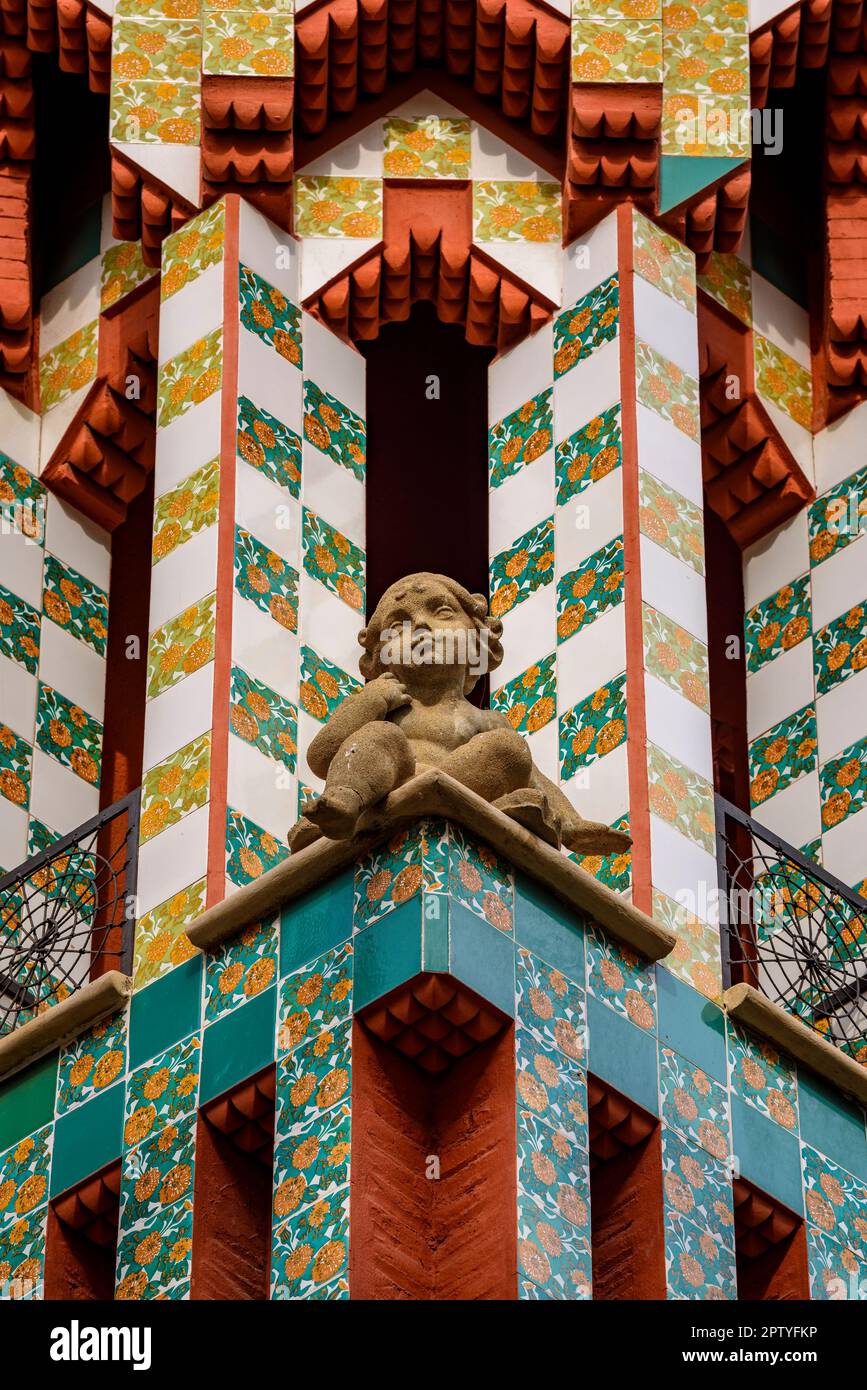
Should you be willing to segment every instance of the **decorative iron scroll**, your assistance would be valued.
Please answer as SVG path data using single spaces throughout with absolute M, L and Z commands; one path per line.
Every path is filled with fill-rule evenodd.
M 867 1062 L 867 900 L 723 797 L 715 797 L 723 974 L 725 985 L 747 982 L 851 1055 Z
M 5 1034 L 57 1003 L 109 968 L 131 973 L 133 953 L 140 789 L 137 789 L 0 878 L 0 1035 Z

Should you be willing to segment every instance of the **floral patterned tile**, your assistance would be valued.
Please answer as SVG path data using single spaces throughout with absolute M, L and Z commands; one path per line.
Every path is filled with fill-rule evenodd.
M 568 781 L 583 767 L 588 766 L 620 746 L 626 740 L 627 720 L 626 697 L 626 673 L 624 672 L 567 711 L 560 719 L 559 730 L 560 771 L 561 781 Z
M 667 1127 L 661 1126 L 664 1205 L 706 1231 L 717 1233 L 722 1244 L 728 1251 L 733 1251 L 735 1244 L 734 1218 L 732 1200 L 731 1176 L 727 1165 L 712 1156 L 705 1150 L 695 1146 Z
M 349 1104 L 338 1106 L 281 1141 L 275 1149 L 273 1213 L 275 1224 L 312 1206 L 321 1208 L 320 1204 L 347 1186 L 349 1175 L 351 1118 Z
M 110 137 L 112 141 L 135 143 L 164 143 L 176 145 L 198 145 L 201 132 L 201 105 L 198 85 L 145 79 L 112 84 L 110 115 Z
M 178 230 L 166 237 L 162 244 L 161 300 L 166 300 L 199 277 L 207 269 L 221 262 L 223 257 L 225 226 L 225 203 L 222 199 Z
M 99 785 L 102 738 L 102 724 L 51 686 L 40 683 L 37 704 L 36 731 L 36 744 L 46 753 L 69 768 L 84 781 L 93 785 Z
M 570 855 L 584 870 L 617 893 L 627 893 L 630 887 L 632 878 L 632 849 L 607 855 Z M 629 831 L 629 815 L 623 815 L 613 822 L 613 828 Z
M 622 445 L 621 432 L 621 407 L 618 401 L 555 447 L 555 467 L 557 487 L 557 505 L 562 506 L 570 499 L 620 466 Z
M 844 1169 L 803 1143 L 801 1147 L 805 1205 L 808 1218 L 823 1232 L 851 1249 L 862 1260 L 867 1259 L 867 1188 Z
M 141 16 L 133 18 L 117 17 L 112 29 L 112 90 L 129 82 L 145 80 L 169 83 L 197 83 L 201 57 L 201 25 L 198 18 L 173 20 L 171 24 Z
M 346 1022 L 291 1050 L 277 1064 L 277 1103 L 276 1134 L 278 1143 L 285 1137 L 290 1137 L 309 1126 L 314 1121 L 321 1122 L 327 1112 L 338 1106 L 342 1108 L 349 1102 L 351 1063 L 351 1022 Z
M 734 1253 L 723 1245 L 719 1230 L 705 1230 L 669 1207 L 665 1216 L 666 1270 L 668 1296 L 673 1299 L 690 1300 L 734 1300 L 738 1296 Z
M 75 392 L 88 385 L 96 377 L 99 320 L 94 320 L 75 332 L 39 359 L 40 405 L 43 414 Z
M 152 565 L 157 563 L 201 531 L 216 524 L 218 518 L 220 489 L 220 459 L 214 458 L 188 477 L 177 487 L 157 498 L 154 507 Z
M 847 748 L 840 756 L 829 761 L 820 768 L 820 792 L 822 825 L 826 831 L 861 809 L 867 802 L 867 737 Z
M 572 24 L 572 76 L 575 83 L 602 82 L 621 83 L 660 82 L 662 66 L 662 24 L 656 19 L 626 21 L 618 16 L 603 15 L 591 19 L 574 17 Z
M 584 990 L 521 946 L 517 953 L 516 991 L 517 995 L 517 1015 L 520 1027 L 527 1032 L 536 1044 L 553 1049 L 578 1062 L 586 1059 L 586 1018 Z
M 692 841 L 701 844 L 709 854 L 715 854 L 715 821 L 713 789 L 706 780 L 675 758 L 651 743 L 647 744 L 647 760 L 650 806 L 651 811 Z
M 516 1029 L 517 1067 L 517 1086 L 519 1125 L 525 1118 L 541 1120 L 556 1133 L 562 1133 L 582 1148 L 586 1148 L 588 1141 L 588 1120 L 585 1071 L 576 1060 L 548 1044 L 537 1041 L 524 1026 Z
M 862 536 L 867 528 L 867 469 L 862 469 L 826 493 L 808 508 L 808 526 L 810 562 L 813 568 Z
M 306 572 L 321 583 L 352 609 L 363 612 L 365 597 L 365 553 L 322 517 L 305 507 L 303 511 L 302 528 L 303 561 Z
M 44 1293 L 43 1281 L 47 1206 L 43 1206 L 27 1215 L 0 1225 L 0 1301 L 19 1301 L 42 1300 Z
M 730 1085 L 745 1101 L 789 1131 L 798 1132 L 798 1106 L 797 1075 L 794 1063 L 767 1041 L 750 1033 L 729 1019 L 727 1032 L 730 1075 Z
M 142 783 L 140 840 L 144 842 L 156 836 L 191 812 L 207 803 L 210 785 L 211 736 L 209 732 L 196 738 L 144 774 Z
M 719 929 L 702 922 L 673 900 L 655 888 L 653 894 L 653 916 L 677 933 L 677 939 L 673 952 L 666 960 L 666 966 L 677 976 L 711 1001 L 719 1003 L 722 995 L 722 978 Z
M 119 1243 L 115 1299 L 122 1301 L 181 1300 L 189 1297 L 193 1222 L 191 1200 L 169 1208 L 167 1212 L 147 1222 L 142 1221 L 123 1231 Z
M 429 820 L 396 831 L 384 846 L 361 859 L 356 865 L 353 906 L 353 927 L 356 932 L 370 925 L 395 907 L 400 906 L 421 891 L 440 893 L 447 891 L 449 868 L 449 831 L 444 821 Z
M 220 388 L 222 377 L 222 328 L 218 327 L 163 364 L 159 372 L 158 397 L 158 426 L 163 429 L 192 407 L 204 401 Z
M 557 317 L 554 324 L 554 378 L 561 377 L 605 342 L 613 341 L 617 337 L 619 321 L 619 277 L 614 274 L 576 302 L 576 304 Z
M 815 707 L 810 705 L 788 717 L 749 745 L 750 796 L 752 807 L 757 806 L 807 773 L 813 771 L 817 765 L 817 730 Z
M 231 681 L 229 719 L 232 732 L 238 737 L 258 748 L 264 755 L 288 767 L 291 772 L 295 772 L 297 753 L 297 710 L 291 702 L 263 683 L 250 676 L 238 666 L 231 668 Z
M 727 1090 L 697 1067 L 667 1048 L 660 1048 L 660 1092 L 663 1123 L 722 1162 L 727 1162 L 730 1152 L 729 1109 Z
M 770 400 L 804 428 L 810 430 L 812 423 L 812 381 L 810 372 L 769 340 L 754 332 L 755 376 L 757 393 Z
M 497 487 L 527 464 L 539 458 L 552 447 L 553 435 L 552 402 L 553 388 L 549 387 L 491 427 L 488 433 L 489 481 L 492 488 Z
M 203 879 L 181 890 L 139 918 L 136 924 L 134 976 L 134 989 L 138 990 L 145 987 L 197 953 L 184 930 L 205 908 L 206 883 Z
M 300 370 L 302 365 L 301 310 L 256 272 L 241 264 L 239 269 L 240 320 L 243 327 L 275 350 L 284 359 Z
M 157 273 L 154 268 L 145 265 L 142 255 L 140 241 L 122 241 L 107 248 L 101 259 L 100 292 L 100 309 L 106 311 L 139 285 Z
M 271 918 L 262 922 L 251 923 L 235 938 L 205 957 L 205 1007 L 204 1020 L 207 1025 L 222 1017 L 229 1011 L 262 993 L 278 976 L 279 918 Z
M 233 883 L 243 885 L 253 881 L 288 857 L 288 847 L 280 844 L 274 836 L 238 811 L 227 807 L 227 834 L 226 839 L 227 861 L 226 873 Z
M 544 520 L 520 537 L 507 549 L 492 559 L 490 569 L 491 613 L 493 617 L 501 617 L 539 588 L 553 581 L 554 557 L 554 521 L 552 516 Z
M 621 603 L 624 596 L 624 553 L 622 536 L 617 536 L 583 562 L 577 569 L 562 577 L 557 584 L 557 636 L 560 643 L 587 627 L 605 612 Z
M 664 614 L 645 603 L 642 610 L 645 668 L 655 677 L 681 694 L 698 708 L 709 711 L 708 646 Z
M 108 593 L 46 551 L 43 575 L 43 610 L 52 621 L 104 657 L 106 653 L 108 629 Z
M 55 1111 L 55 1115 L 64 1114 L 107 1088 L 125 1072 L 127 1055 L 126 1014 L 122 1011 L 86 1030 L 72 1043 L 60 1048 Z
M 516 731 L 523 734 L 533 733 L 546 726 L 556 715 L 556 655 L 552 653 L 530 667 L 524 672 L 491 694 L 491 708 L 505 714 Z
M 25 1215 L 39 1207 L 48 1196 L 48 1179 L 54 1126 L 50 1124 L 23 1139 L 0 1154 L 0 1222 Z
M 23 667 L 33 676 L 37 675 L 40 645 L 41 621 L 39 611 L 0 584 L 0 654 Z
M 387 178 L 464 179 L 469 177 L 471 164 L 471 124 L 469 119 L 428 115 L 412 118 L 389 117 L 384 124 L 385 152 L 383 164 L 384 173 Z
M 299 706 L 319 722 L 325 722 L 346 696 L 361 687 L 363 682 L 343 671 L 340 667 L 320 656 L 310 647 L 302 644 L 301 651 Z
M 474 239 L 479 243 L 499 241 L 560 244 L 562 232 L 561 205 L 561 185 L 555 182 L 475 181 L 472 186 Z
M 646 343 L 636 340 L 636 372 L 638 401 L 693 440 L 698 441 L 700 436 L 698 399 L 698 382 Z
M 713 251 L 704 272 L 697 276 L 697 285 L 725 307 L 748 328 L 752 328 L 752 289 L 750 268 L 737 255 Z
M 46 489 L 29 470 L 15 463 L 0 451 L 0 519 L 5 531 L 24 535 L 30 542 L 42 546 L 44 542 Z
M 674 237 L 658 228 L 639 212 L 633 210 L 633 238 L 635 270 L 639 275 L 692 313 L 696 312 L 696 280 L 694 255 Z
M 300 497 L 302 458 L 301 440 L 297 433 L 268 412 L 257 406 L 247 397 L 241 396 L 238 402 L 238 423 L 237 450 L 242 459 L 277 486 L 288 490 L 296 500 Z
M 364 482 L 366 463 L 366 426 L 363 420 L 331 394 L 322 390 L 309 378 L 304 379 L 304 436 L 308 442 L 335 462 L 351 471 L 359 481 Z
M 275 1226 L 271 1267 L 271 1298 L 277 1300 L 292 1300 L 326 1296 L 325 1290 L 345 1280 L 347 1275 L 349 1220 L 349 1191 L 348 1186 L 329 1198 L 323 1198 L 313 1206 Z
M 192 1115 L 197 1106 L 201 1058 L 201 1040 L 197 1034 L 172 1047 L 131 1073 L 127 1083 L 125 1111 L 124 1144 L 129 1147 L 141 1142 L 157 1132 L 164 1133 L 166 1126 L 175 1124 L 183 1117 Z
M 237 593 L 272 618 L 282 627 L 292 632 L 297 631 L 298 595 L 298 573 L 286 560 L 270 549 L 244 528 L 235 527 L 234 585 Z
M 151 633 L 148 645 L 147 699 L 153 699 L 211 661 L 214 656 L 216 594 L 211 593 Z
M 824 694 L 854 673 L 867 667 L 867 603 L 860 603 L 816 633 L 814 637 L 814 668 L 817 694 Z
M 281 3 L 282 14 L 262 9 L 251 12 L 242 5 L 216 13 L 205 13 L 203 20 L 202 73 L 210 75 L 220 75 L 288 78 L 294 74 L 294 24 L 290 6 Z
M 802 575 L 747 611 L 745 618 L 745 644 L 748 672 L 753 673 L 782 652 L 792 649 L 809 636 L 811 629 L 811 592 L 809 575 Z
M 456 824 L 449 826 L 448 847 L 448 891 L 452 897 L 487 922 L 506 934 L 514 934 L 514 878 L 511 866 L 486 845 L 476 840 Z
M 655 1033 L 657 1024 L 655 967 L 640 958 L 636 953 L 607 936 L 603 930 L 593 925 L 587 935 L 588 991 L 645 1031 Z
M 382 234 L 382 180 L 377 178 L 318 176 L 298 175 L 295 180 L 295 233 L 302 237 L 381 238 Z
M 811 1299 L 837 1301 L 848 1299 L 858 1299 L 867 1279 L 867 1264 L 859 1260 L 850 1249 L 827 1237 L 815 1227 L 807 1223 L 806 1229 Z
M 642 533 L 701 575 L 705 574 L 703 513 L 701 508 L 659 481 L 649 473 L 639 468 L 639 525 Z
M 525 1111 L 519 1115 L 518 1136 L 518 1205 L 520 1284 L 519 1296 L 526 1299 L 549 1298 L 568 1300 L 590 1298 L 592 1289 L 590 1239 L 589 1168 L 586 1154 L 565 1132 L 556 1132 Z
M 278 1025 L 277 1042 L 278 1055 L 293 1050 L 302 1044 L 332 1034 L 333 1030 L 352 1016 L 352 942 L 345 942 L 281 980 L 277 1020 Z

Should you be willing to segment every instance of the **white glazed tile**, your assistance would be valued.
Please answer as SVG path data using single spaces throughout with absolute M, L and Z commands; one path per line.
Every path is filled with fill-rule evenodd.
M 559 776 L 558 761 L 558 720 L 554 718 L 540 730 L 527 736 L 527 742 L 530 748 L 535 767 L 556 784 Z
M 165 557 L 151 571 L 150 611 L 149 632 L 153 631 L 215 589 L 217 572 L 217 552 L 219 527 L 215 524 L 195 534 L 187 542 Z
M 12 593 L 25 600 L 39 611 L 42 607 L 43 556 L 42 547 L 30 541 L 18 531 L 0 535 L 0 584 Z
M 300 242 L 300 302 L 307 302 L 310 296 L 364 258 L 372 248 L 380 244 L 380 238 L 307 237 Z
M 823 866 L 832 874 L 850 886 L 860 882 L 867 874 L 867 807 L 823 833 L 822 838 L 822 854 Z
M 39 416 L 0 388 L 0 436 L 2 451 L 17 464 L 22 466 L 35 475 L 39 473 L 39 446 L 41 421 Z
M 859 537 L 812 569 L 810 577 L 812 596 L 812 613 L 813 631 L 817 632 L 828 623 L 841 616 L 856 604 L 867 600 L 867 544 Z
M 753 327 L 755 332 L 768 339 L 809 371 L 811 367 L 809 320 L 809 314 L 753 269 L 752 280 Z
M 364 177 L 381 177 L 383 172 L 384 138 L 382 121 L 375 121 L 325 154 L 296 170 L 296 174 L 307 176 L 327 176 L 350 175 Z
M 151 174 L 171 192 L 175 192 L 197 209 L 201 208 L 201 166 L 199 146 L 164 143 L 127 142 L 113 141 L 112 148 L 129 159 L 133 165 Z
M 303 642 L 312 647 L 321 656 L 340 666 L 344 671 L 356 671 L 360 652 L 357 635 L 364 625 L 364 616 L 350 608 L 306 572 L 302 571 L 300 583 L 300 599 L 299 610 L 301 617 L 300 637 Z
M 39 356 L 44 356 L 78 330 L 98 317 L 100 312 L 100 258 L 96 256 L 42 296 L 40 309 Z
M 365 487 L 350 470 L 335 462 L 304 439 L 302 446 L 302 469 L 304 505 L 325 519 L 363 549 L 365 542 Z
M 820 496 L 842 482 L 867 462 L 867 401 L 860 404 L 815 436 L 813 442 L 815 462 L 817 492 Z
M 763 405 L 776 429 L 794 457 L 809 482 L 813 485 L 815 480 L 815 467 L 813 453 L 813 437 L 811 433 L 792 419 L 790 415 L 781 409 L 769 398 L 760 396 Z
M 221 417 L 223 393 L 218 391 L 174 420 L 169 426 L 157 429 L 156 440 L 155 492 L 158 497 L 173 489 L 204 464 L 219 456 L 221 444 Z
M 139 916 L 143 915 L 169 898 L 177 892 L 205 876 L 207 869 L 209 824 L 211 809 L 209 804 L 195 810 L 153 838 L 141 845 L 139 853 L 138 878 Z
M 711 743 L 711 725 L 709 715 L 668 686 L 645 672 L 646 724 L 648 741 L 655 744 L 709 781 L 713 781 L 713 763 Z
M 106 660 L 49 619 L 44 617 L 41 630 L 39 673 L 42 682 L 55 688 L 101 723 L 104 721 L 105 701 Z
M 256 405 L 272 414 L 279 420 L 301 434 L 303 413 L 302 378 L 301 372 L 267 344 L 252 334 L 242 325 L 240 329 L 237 383 L 237 396 L 246 396 Z
M 824 763 L 867 735 L 867 668 L 850 676 L 827 693 L 817 697 L 816 707 L 819 763 Z M 865 858 L 867 858 L 867 843 L 865 843 Z
M 38 679 L 23 668 L 0 654 L 0 722 L 4 723 L 32 746 L 35 738 L 35 723 L 38 686 Z
M 145 771 L 157 765 L 180 747 L 184 747 L 212 727 L 213 701 L 214 662 L 210 663 L 194 672 L 147 703 L 142 763 Z
M 333 395 L 345 406 L 364 419 L 366 414 L 366 364 L 361 354 L 344 342 L 312 316 L 304 312 L 302 316 L 303 365 L 305 378 L 311 379 L 320 389 Z
M 562 790 L 570 802 L 585 819 L 596 820 L 611 824 L 629 811 L 629 783 L 626 744 L 586 767 L 580 769 L 572 779 L 560 783 Z
M 612 213 L 591 230 L 570 245 L 564 254 L 563 287 L 563 306 L 571 306 L 618 270 L 617 213 Z
M 503 141 L 491 131 L 474 121 L 471 128 L 471 176 L 474 181 L 516 180 L 525 181 L 559 181 L 558 176 L 529 160 Z
M 76 416 L 91 388 L 92 383 L 88 383 L 47 409 L 42 417 L 42 426 L 40 436 L 40 473 L 44 470 Z
M 259 470 L 238 459 L 236 466 L 235 517 L 236 524 L 249 531 L 272 550 L 283 557 L 297 570 L 300 565 L 301 541 L 301 507 L 288 490 L 277 486 Z
M 572 497 L 555 511 L 555 547 L 557 576 L 562 577 L 623 531 L 622 469 L 618 468 Z
M 746 683 L 748 740 L 751 742 L 785 718 L 814 700 L 812 642 L 805 641 L 766 664 L 756 672 L 748 674 Z
M 807 515 L 805 509 L 744 552 L 744 584 L 746 609 L 750 608 L 809 570 L 809 557 Z
M 524 241 L 513 242 L 477 242 L 496 262 L 524 283 L 536 290 L 553 304 L 559 306 L 562 301 L 562 252 L 559 244 L 535 244 Z
M 705 850 L 655 815 L 650 814 L 650 830 L 653 885 L 698 918 L 707 922 L 713 918 L 713 907 L 717 899 L 717 866 L 715 858 Z
M 765 827 L 796 847 L 805 846 L 821 834 L 820 802 L 818 772 L 811 772 L 803 776 L 755 808 L 755 818 Z
M 506 684 L 555 648 L 556 640 L 555 605 L 555 589 L 552 582 L 536 590 L 503 617 L 503 663 L 496 673 L 495 682 L 498 687 Z M 358 657 L 354 666 L 344 664 L 344 670 L 355 671 Z
M 704 578 L 642 534 L 640 541 L 641 583 L 643 600 L 673 620 L 706 644 L 708 640 L 706 592 Z
M 638 403 L 637 408 L 638 456 L 642 468 L 671 488 L 676 490 L 699 507 L 703 507 L 703 488 L 700 445 L 655 412 Z
M 241 198 L 239 202 L 239 261 L 282 292 L 290 302 L 298 304 L 300 243 L 292 236 L 278 227 Z
M 30 804 L 30 814 L 50 826 L 61 835 L 67 833 L 95 815 L 99 808 L 99 788 L 86 782 L 70 770 L 36 747 L 34 751 Z
M 619 603 L 557 647 L 557 688 L 558 714 L 562 716 L 577 703 L 624 672 L 626 667 L 625 606 Z
M 491 427 L 553 384 L 553 327 L 550 323 L 493 362 L 488 371 L 488 422 Z
M 554 431 L 555 443 L 562 442 L 621 398 L 620 354 L 619 339 L 605 343 L 554 382 Z
M 552 515 L 555 507 L 554 453 L 552 449 L 524 467 L 498 487 L 489 492 L 489 548 L 494 556 L 510 546 L 517 537 Z
M 285 845 L 286 834 L 296 819 L 297 797 L 297 779 L 285 766 L 265 756 L 255 747 L 230 733 L 229 744 L 227 800 L 229 805 L 275 836 L 281 845 Z
M 240 666 L 250 675 L 262 681 L 277 693 L 297 703 L 299 675 L 298 636 L 273 621 L 271 617 L 236 593 L 233 599 L 232 656 L 233 664 Z
M 162 303 L 160 308 L 158 361 L 159 367 L 222 324 L 224 319 L 223 292 L 224 269 L 222 262 L 209 267 L 189 283 Z M 227 312 L 237 312 L 237 305 L 227 307 Z
M 314 739 L 323 726 L 303 710 L 299 708 L 298 715 L 298 764 L 299 780 L 306 785 L 319 789 L 324 785 L 323 781 L 314 775 L 307 762 L 307 752 Z
M 105 591 L 109 591 L 111 562 L 111 536 L 53 494 L 49 494 L 47 499 L 45 547 L 50 553 L 74 568 Z
M 634 297 L 635 332 L 639 338 L 696 381 L 698 377 L 698 336 L 696 314 L 646 281 L 640 274 L 633 277 Z
M 11 871 L 27 859 L 28 821 L 28 813 L 4 798 L 0 798 L 0 869 L 3 873 Z

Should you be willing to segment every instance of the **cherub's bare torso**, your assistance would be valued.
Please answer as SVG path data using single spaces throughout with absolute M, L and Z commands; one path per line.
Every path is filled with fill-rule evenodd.
M 476 735 L 500 726 L 504 721 L 501 715 L 475 707 L 461 696 L 431 705 L 414 697 L 409 704 L 390 713 L 387 719 L 400 727 L 409 742 L 419 770 L 432 766 L 440 768 L 448 756 Z

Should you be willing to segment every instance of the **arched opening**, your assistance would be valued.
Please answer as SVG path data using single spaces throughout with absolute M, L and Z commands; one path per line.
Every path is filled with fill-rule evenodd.
M 405 321 L 384 326 L 375 339 L 358 345 L 367 362 L 367 409 L 368 455 L 366 506 L 367 530 L 367 607 L 370 614 L 390 583 L 415 570 L 445 572 L 473 591 L 487 592 L 488 576 L 487 370 L 495 350 L 468 344 L 462 325 L 441 323 L 433 303 L 416 303 Z

